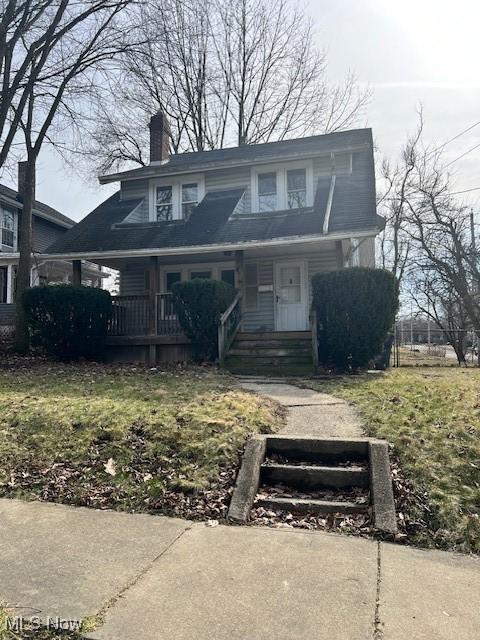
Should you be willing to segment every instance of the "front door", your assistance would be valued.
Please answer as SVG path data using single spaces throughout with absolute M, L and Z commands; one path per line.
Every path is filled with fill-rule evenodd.
M 275 284 L 275 323 L 277 331 L 284 331 L 307 330 L 307 302 L 306 269 L 304 262 L 285 262 L 283 263 L 276 263 Z

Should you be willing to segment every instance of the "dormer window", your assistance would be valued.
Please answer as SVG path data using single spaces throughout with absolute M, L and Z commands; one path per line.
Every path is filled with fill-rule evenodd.
M 258 174 L 258 209 L 260 212 L 269 211 L 273 211 L 277 209 L 277 176 L 276 172 L 270 172 L 266 173 L 262 173 Z
M 265 212 L 281 210 L 296 209 L 313 206 L 314 195 L 313 190 L 313 166 L 311 161 L 304 161 L 274 166 L 270 165 L 266 167 L 253 167 L 252 172 L 252 212 Z
M 173 209 L 173 190 L 171 185 L 167 186 L 157 186 L 156 191 L 156 221 L 168 221 L 172 219 Z
M 307 199 L 307 190 L 306 169 L 302 168 L 298 169 L 287 170 L 287 208 L 292 209 L 305 207 Z
M 187 178 L 176 177 L 170 179 L 166 178 L 161 180 L 152 181 L 150 195 L 150 220 L 159 222 L 175 220 L 188 219 L 193 210 L 204 196 L 205 189 L 203 176 L 190 176 Z
M 186 184 L 182 184 L 182 219 L 188 219 L 191 213 L 195 207 L 198 203 L 198 183 L 188 183 Z

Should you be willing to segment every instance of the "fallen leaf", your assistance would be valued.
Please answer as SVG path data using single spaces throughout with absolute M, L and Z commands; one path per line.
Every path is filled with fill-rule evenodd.
M 113 458 L 109 458 L 109 460 L 104 465 L 105 472 L 112 476 L 116 476 L 116 464 Z

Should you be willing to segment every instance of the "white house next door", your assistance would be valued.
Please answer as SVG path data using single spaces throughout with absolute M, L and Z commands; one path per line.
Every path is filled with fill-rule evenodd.
M 304 262 L 284 262 L 276 263 L 275 282 L 275 323 L 277 331 L 284 331 L 307 330 L 307 297 L 306 274 L 306 266 Z

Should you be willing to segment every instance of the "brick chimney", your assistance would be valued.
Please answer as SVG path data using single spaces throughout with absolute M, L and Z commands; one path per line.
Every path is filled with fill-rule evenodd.
M 150 163 L 155 163 L 164 162 L 169 159 L 170 151 L 170 128 L 165 114 L 161 110 L 151 117 L 149 125 L 150 133 Z

